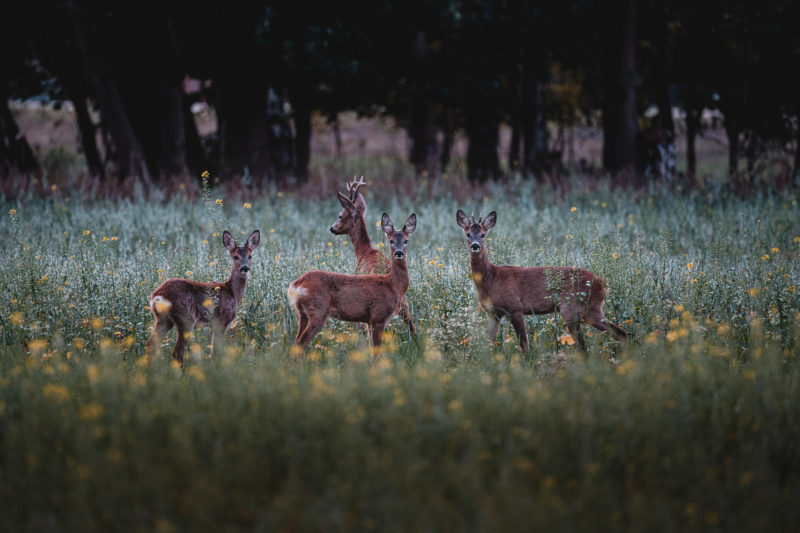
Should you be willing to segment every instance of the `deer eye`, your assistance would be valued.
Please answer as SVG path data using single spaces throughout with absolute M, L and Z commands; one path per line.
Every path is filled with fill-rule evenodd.
M 481 238 L 483 238 L 487 235 L 485 233 L 481 233 Z
M 340 220 L 344 217 L 340 214 L 339 216 L 338 216 L 339 221 Z
M 404 244 L 407 244 L 408 242 L 408 241 L 406 238 L 404 241 Z
M 238 255 L 234 255 L 234 259 L 237 260 L 241 259 L 240 258 Z

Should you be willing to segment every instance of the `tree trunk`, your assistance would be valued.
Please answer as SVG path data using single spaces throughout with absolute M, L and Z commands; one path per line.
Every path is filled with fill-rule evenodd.
M 337 112 L 333 122 L 333 128 L 335 147 L 335 155 L 337 159 L 341 159 L 343 156 L 343 147 L 339 116 Z
M 39 170 L 39 165 L 32 150 L 25 137 L 21 133 L 8 105 L 8 95 L 0 90 L 0 175 L 7 175 L 15 171 L 22 173 L 31 173 Z
M 102 118 L 112 138 L 117 154 L 120 177 L 138 176 L 147 182 L 151 182 L 151 173 L 146 162 L 145 154 L 140 141 L 135 133 L 127 110 L 122 100 L 117 84 L 111 76 L 105 63 L 90 45 L 88 35 L 73 0 L 68 0 L 71 21 L 77 46 L 82 59 L 87 77 L 96 97 Z
M 439 148 L 434 113 L 434 103 L 429 95 L 428 72 L 429 67 L 428 48 L 424 32 L 418 31 L 413 40 L 412 53 L 413 74 L 411 86 L 411 124 L 409 132 L 412 140 L 410 159 L 418 175 L 425 173 L 429 176 L 436 177 L 441 173 Z
M 203 171 L 208 170 L 209 162 L 201 142 L 195 118 L 191 110 L 191 104 L 185 93 L 182 93 L 182 107 L 184 119 L 186 146 L 186 162 L 189 169 L 193 176 L 199 176 Z
M 311 148 L 311 121 L 310 98 L 309 92 L 305 89 L 297 86 L 290 96 L 293 109 L 295 134 L 294 141 L 294 149 L 295 161 L 294 174 L 296 179 L 301 183 L 307 181 L 309 168 Z
M 731 112 L 730 116 L 726 113 L 724 121 L 724 125 L 728 141 L 728 175 L 732 178 L 736 177 L 738 170 L 740 139 L 740 129 L 737 122 Z
M 455 129 L 453 113 L 450 109 L 444 112 L 444 121 L 442 136 L 442 143 L 440 152 L 440 168 L 442 172 L 446 172 L 450 162 L 452 144 L 455 133 Z
M 795 150 L 793 172 L 791 180 L 796 183 L 800 178 L 800 124 L 797 124 L 795 134 Z
M 541 79 L 530 76 L 526 81 L 524 89 L 523 119 L 522 123 L 523 133 L 523 148 L 524 170 L 526 176 L 534 176 L 541 180 L 545 161 L 547 156 L 548 136 L 544 112 L 544 85 Z
M 670 65 L 670 45 L 668 32 L 667 19 L 659 20 L 658 33 L 658 47 L 656 75 L 656 98 L 659 111 L 658 118 L 659 137 L 660 143 L 658 147 L 659 161 L 658 173 L 662 179 L 669 181 L 674 180 L 676 163 L 675 136 L 675 127 L 672 115 L 672 106 L 669 75 Z
M 626 181 L 632 182 L 635 171 L 635 151 L 637 127 L 636 98 L 636 73 L 635 69 L 636 51 L 636 27 L 637 17 L 636 0 L 623 0 L 619 14 L 622 25 L 616 37 L 611 40 L 610 67 L 608 71 L 611 76 L 603 117 L 604 141 L 604 167 L 609 171 L 621 177 Z
M 220 144 L 218 168 L 222 174 L 240 175 L 246 170 L 258 180 L 266 178 L 269 170 L 268 131 L 266 102 L 267 100 L 266 87 L 258 87 L 244 79 L 235 79 L 231 76 L 227 76 L 217 82 L 217 110 L 219 125 L 218 135 Z
M 88 110 L 85 97 L 74 92 L 71 97 L 75 110 L 79 130 L 80 140 L 87 166 L 90 175 L 105 180 L 105 170 L 97 147 L 96 138 L 97 132 Z
M 512 83 L 513 91 L 513 102 L 510 119 L 511 137 L 509 146 L 508 161 L 508 168 L 512 171 L 517 171 L 523 167 L 522 163 L 521 152 L 522 134 L 523 96 L 524 92 L 522 80 L 524 66 L 520 63 L 514 71 L 514 78 Z
M 162 176 L 179 176 L 184 175 L 188 172 L 187 163 L 187 128 L 184 108 L 182 83 L 180 79 L 169 79 L 162 77 L 159 81 L 161 107 L 159 165 Z
M 700 113 L 696 83 L 693 79 L 688 82 L 687 91 L 686 126 L 687 130 L 687 177 L 692 184 L 696 184 L 697 163 L 696 146 L 696 137 L 699 130 L 700 120 Z
M 469 179 L 474 182 L 485 182 L 499 176 L 498 139 L 498 123 L 480 109 L 486 105 L 472 105 L 472 110 L 467 119 L 466 132 L 469 140 L 467 157 L 468 173 Z
M 508 155 L 508 166 L 511 171 L 518 171 L 521 167 L 520 151 L 521 143 L 521 123 L 519 119 L 512 119 L 511 124 L 511 136 Z
M 267 148 L 269 156 L 269 168 L 266 176 L 273 180 L 286 178 L 295 168 L 294 146 L 295 142 L 289 121 L 284 111 L 284 101 L 273 87 L 269 87 L 267 93 L 267 107 L 268 141 Z

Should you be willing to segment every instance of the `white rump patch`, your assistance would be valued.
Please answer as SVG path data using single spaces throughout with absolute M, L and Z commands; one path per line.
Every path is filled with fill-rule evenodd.
M 294 306 L 298 300 L 300 298 L 308 294 L 308 290 L 301 286 L 295 286 L 294 284 L 289 287 L 287 292 L 287 296 L 290 304 Z
M 157 314 L 161 314 L 166 313 L 170 310 L 172 306 L 172 302 L 165 298 L 157 294 L 150 302 L 150 308 Z

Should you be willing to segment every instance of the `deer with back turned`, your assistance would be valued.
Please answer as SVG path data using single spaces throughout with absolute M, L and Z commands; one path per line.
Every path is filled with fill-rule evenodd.
M 329 228 L 332 233 L 338 235 L 348 235 L 353 246 L 357 261 L 355 275 L 384 274 L 389 273 L 392 262 L 381 252 L 373 246 L 368 233 L 365 219 L 366 207 L 363 195 L 359 190 L 365 183 L 362 178 L 358 180 L 354 179 L 346 184 L 347 196 L 337 190 L 337 195 L 342 207 L 336 223 Z M 412 337 L 416 342 L 416 329 L 411 317 L 408 303 L 404 294 L 400 303 L 399 314 L 410 330 Z
M 228 280 L 223 283 L 211 282 L 207 283 L 175 278 L 165 281 L 151 294 L 150 307 L 155 319 L 152 335 L 147 342 L 147 356 L 149 360 L 160 345 L 162 339 L 174 326 L 177 330 L 177 340 L 172 353 L 174 358 L 183 366 L 188 337 L 194 329 L 209 326 L 212 333 L 211 359 L 215 357 L 221 349 L 225 332 L 235 320 L 239 304 L 243 297 L 250 269 L 251 254 L 260 242 L 260 233 L 257 229 L 251 233 L 244 246 L 238 246 L 230 233 L 225 231 L 222 237 L 223 245 L 228 252 L 232 262 L 232 269 Z
M 295 345 L 304 351 L 311 340 L 322 328 L 328 317 L 350 322 L 367 323 L 372 347 L 381 345 L 381 336 L 389 320 L 398 312 L 409 285 L 409 276 L 406 261 L 406 250 L 409 236 L 416 229 L 416 216 L 412 213 L 401 230 L 396 230 L 389 216 L 384 213 L 381 220 L 382 229 L 388 238 L 392 259 L 388 274 L 350 275 L 316 270 L 308 272 L 293 282 L 289 287 L 287 293 L 290 304 L 296 308 L 299 324 Z
M 529 352 L 529 344 L 523 315 L 539 315 L 559 312 L 565 321 L 568 329 L 581 351 L 585 353 L 586 347 L 580 324 L 584 322 L 601 331 L 607 331 L 617 340 L 625 339 L 628 335 L 623 329 L 607 320 L 602 311 L 606 293 L 606 281 L 586 269 L 570 267 L 532 267 L 498 266 L 489 262 L 486 244 L 486 236 L 496 223 L 497 215 L 493 210 L 485 219 L 468 218 L 460 208 L 457 212 L 457 223 L 465 232 L 470 258 L 471 276 L 476 288 L 480 306 L 487 315 L 489 340 L 493 341 L 497 334 L 501 318 L 508 317 L 519 338 L 522 351 Z

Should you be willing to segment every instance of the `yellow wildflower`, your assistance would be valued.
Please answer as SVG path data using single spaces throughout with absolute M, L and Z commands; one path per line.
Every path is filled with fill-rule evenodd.
M 563 333 L 559 339 L 559 343 L 569 345 L 574 345 L 576 341 L 575 341 L 569 333 Z
M 618 367 L 617 365 L 616 371 L 618 375 L 625 375 L 636 367 L 637 363 L 632 359 L 628 359 L 622 363 Z
M 100 417 L 104 412 L 104 407 L 97 402 L 92 402 L 88 404 L 81 407 L 79 411 L 79 418 L 82 420 L 94 420 Z
M 57 401 L 62 401 L 66 400 L 69 396 L 69 392 L 67 388 L 61 385 L 55 384 L 48 384 L 43 387 L 43 394 L 45 398 Z
M 43 339 L 34 339 L 29 342 L 28 346 L 30 351 L 35 354 L 41 353 L 46 349 L 47 345 L 47 341 Z

